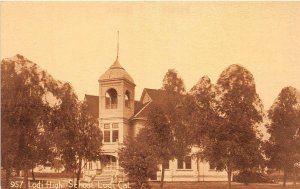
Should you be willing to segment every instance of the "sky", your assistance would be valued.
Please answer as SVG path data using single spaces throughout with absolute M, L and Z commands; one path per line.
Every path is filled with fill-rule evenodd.
M 20 54 L 36 63 L 43 69 L 47 70 L 55 79 L 70 82 L 81 100 L 85 94 L 98 95 L 98 79 L 116 59 L 117 47 L 117 31 L 120 31 L 120 42 L 119 61 L 134 80 L 136 85 L 136 99 L 139 99 L 144 88 L 152 88 L 157 89 L 161 87 L 163 78 L 168 69 L 175 68 L 184 81 L 187 91 L 203 76 L 207 75 L 215 83 L 223 70 L 232 64 L 240 64 L 250 71 L 254 76 L 257 92 L 261 98 L 266 109 L 270 107 L 283 87 L 290 86 L 300 89 L 300 2 L 129 2 L 1 2 L 1 42 L 1 59 Z

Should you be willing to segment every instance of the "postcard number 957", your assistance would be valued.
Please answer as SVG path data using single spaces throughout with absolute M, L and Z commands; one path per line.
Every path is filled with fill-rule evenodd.
M 11 187 L 14 188 L 21 188 L 23 184 L 23 181 L 11 181 L 10 184 Z

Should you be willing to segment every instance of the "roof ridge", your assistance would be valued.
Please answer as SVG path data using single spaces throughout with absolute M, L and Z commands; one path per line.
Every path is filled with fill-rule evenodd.
M 140 114 L 152 101 L 150 101 L 146 103 L 139 111 L 140 112 L 138 112 L 132 117 L 134 118 Z
M 155 89 L 149 88 L 145 88 L 143 89 L 150 90 L 158 90 L 165 91 L 162 89 Z
M 99 97 L 99 95 L 95 95 L 85 94 L 85 96 L 92 96 Z

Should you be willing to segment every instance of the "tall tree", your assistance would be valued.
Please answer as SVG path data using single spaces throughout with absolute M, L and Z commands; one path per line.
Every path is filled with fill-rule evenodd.
M 237 65 L 232 65 L 222 72 L 216 86 L 217 92 L 216 100 L 217 100 L 215 109 L 219 116 L 218 124 L 213 125 L 208 134 L 210 141 L 206 147 L 205 151 L 205 155 L 208 161 L 219 170 L 223 170 L 225 169 L 228 175 L 228 188 L 231 188 L 231 179 L 233 171 L 240 170 L 251 169 L 260 165 L 262 160 L 261 149 L 261 142 L 256 125 L 262 121 L 263 111 L 262 104 L 256 92 L 254 80 L 252 74 L 247 70 L 241 66 Z
M 153 105 L 150 111 L 147 119 L 147 123 L 146 127 L 143 128 L 141 132 L 144 132 L 148 134 L 144 137 L 147 137 L 143 140 L 147 141 L 147 146 L 144 146 L 151 148 L 154 155 L 158 159 L 158 163 L 160 163 L 162 167 L 161 172 L 161 179 L 160 188 L 163 188 L 164 180 L 165 167 L 165 163 L 174 158 L 174 140 L 172 132 L 172 128 L 170 122 L 162 108 L 156 105 Z
M 169 69 L 165 75 L 163 80 L 162 89 L 167 91 L 170 92 L 175 92 L 180 94 L 184 94 L 185 92 L 185 88 L 183 80 L 180 77 L 175 69 Z
M 80 179 L 82 171 L 83 165 L 83 161 L 92 161 L 99 160 L 101 155 L 102 135 L 99 127 L 98 126 L 97 119 L 90 114 L 86 102 L 80 103 L 70 84 L 65 84 L 63 88 L 64 92 L 62 98 L 62 103 L 57 106 L 56 110 L 53 111 L 52 116 L 52 124 L 55 128 L 57 147 L 58 153 L 63 161 L 66 168 L 73 171 L 76 176 L 76 184 L 77 185 L 73 184 L 73 188 L 80 188 Z
M 190 152 L 190 143 L 191 145 L 190 137 L 190 133 L 188 129 L 189 123 L 186 118 L 186 111 L 185 100 L 186 102 L 185 93 L 186 93 L 185 88 L 184 82 L 178 74 L 176 70 L 170 68 L 164 77 L 162 88 L 166 93 L 163 104 L 158 104 L 154 105 L 152 110 L 148 118 L 148 123 L 151 124 L 156 123 L 157 125 L 161 121 L 162 125 L 167 124 L 170 130 L 164 134 L 167 142 L 159 141 L 159 144 L 164 146 L 168 144 L 168 153 L 164 152 L 163 148 L 160 149 L 160 153 L 159 157 L 165 157 L 160 159 L 162 168 L 161 175 L 161 188 L 163 187 L 165 170 L 165 162 L 170 162 L 168 161 L 175 158 L 182 159 Z M 154 115 L 158 113 L 163 115 Z M 160 132 L 158 129 L 154 132 Z
M 300 92 L 296 89 L 292 87 L 286 87 L 281 90 L 279 95 L 272 106 L 268 112 L 268 116 L 271 122 L 268 127 L 268 133 L 270 133 L 270 138 L 266 146 L 266 153 L 269 160 L 269 167 L 283 170 L 284 176 L 283 182 L 283 186 L 286 186 L 287 174 L 293 170 L 295 175 L 296 164 L 300 162 Z
M 146 126 L 141 129 L 136 139 L 133 139 L 126 143 L 125 147 L 121 151 L 120 157 L 123 161 L 122 164 L 132 178 L 138 179 L 145 178 L 156 169 L 158 165 L 161 165 L 161 182 L 160 187 L 163 188 L 166 162 L 168 162 L 175 157 L 182 157 L 189 151 L 187 146 L 189 144 L 186 130 L 187 123 L 182 118 L 184 110 L 183 109 L 183 95 L 185 92 L 183 81 L 178 75 L 175 70 L 168 70 L 164 78 L 162 89 L 167 92 L 162 94 L 163 103 L 153 101 L 150 106 L 150 110 L 147 116 Z M 139 158 L 135 161 L 125 156 L 129 153 L 137 155 L 144 153 L 147 154 L 148 158 Z M 137 169 L 130 167 L 132 165 L 137 168 L 142 166 L 144 167 L 139 169 L 144 173 L 136 175 Z M 137 142 L 139 145 L 135 145 Z M 144 155 L 140 156 L 144 157 Z
M 148 185 L 147 181 L 155 175 L 158 170 L 158 160 L 156 156 L 155 157 L 155 152 L 153 148 L 148 146 L 147 142 L 145 139 L 148 134 L 142 129 L 138 134 L 136 138 L 128 138 L 125 142 L 124 146 L 119 152 L 119 159 L 120 165 L 128 175 L 130 182 L 134 182 L 135 184 L 134 188 L 138 188 L 147 187 Z
M 49 110 L 52 108 L 48 100 L 49 95 L 53 97 L 57 96 L 57 89 L 54 87 L 59 84 L 51 76 L 41 69 L 34 63 L 20 55 L 16 55 L 15 57 L 2 60 L 1 65 L 1 114 L 2 112 L 1 120 L 2 124 L 1 129 L 1 144 L 2 149 L 1 154 L 2 160 L 2 164 L 6 171 L 6 185 L 8 189 L 9 187 L 10 172 L 13 168 L 18 170 L 20 169 L 24 171 L 24 184 L 25 188 L 28 188 L 28 170 L 33 168 L 36 163 L 42 163 L 47 161 L 47 156 L 43 153 L 36 157 L 36 152 L 42 144 L 40 135 L 42 131 L 47 129 L 48 123 L 47 115 Z M 44 147 L 49 149 L 49 146 Z
M 186 101 L 186 111 L 190 113 L 189 120 L 193 135 L 193 144 L 196 144 L 201 150 L 204 147 L 207 139 L 206 136 L 207 131 L 214 125 L 216 124 L 217 115 L 214 109 L 214 100 L 215 94 L 214 87 L 211 83 L 210 79 L 206 76 L 203 76 L 195 86 L 191 89 L 189 93 L 190 99 Z
M 185 113 L 188 114 L 184 116 L 189 123 L 188 129 L 190 132 L 191 143 L 198 147 L 198 151 L 193 155 L 197 157 L 197 169 L 199 175 L 199 160 L 204 159 L 204 151 L 209 141 L 209 137 L 208 136 L 209 132 L 213 132 L 214 125 L 216 125 L 218 120 L 218 116 L 214 108 L 214 103 L 215 93 L 214 86 L 210 80 L 207 76 L 203 76 L 195 86 L 193 86 L 186 98 L 185 103 Z
M 1 65 L 1 166 L 5 168 L 6 174 L 6 178 L 5 187 L 8 188 L 11 186 L 9 184 L 11 172 L 14 167 L 14 162 L 16 158 L 17 154 L 18 143 L 16 139 L 17 139 L 20 134 L 17 128 L 17 124 L 15 118 L 14 108 L 16 107 L 16 102 L 14 99 L 16 96 L 17 91 L 16 86 L 16 80 L 17 74 L 15 71 L 15 65 L 4 60 L 2 60 Z

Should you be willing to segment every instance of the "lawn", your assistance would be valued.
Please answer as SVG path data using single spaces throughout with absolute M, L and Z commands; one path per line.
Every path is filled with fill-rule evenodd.
M 165 182 L 164 185 L 164 189 L 226 189 L 227 183 L 225 182 Z M 290 183 L 285 187 L 282 186 L 282 184 L 252 184 L 246 185 L 238 183 L 232 183 L 232 189 L 300 189 L 300 184 L 298 183 L 296 187 L 296 188 Z M 31 185 L 30 189 L 34 189 L 38 188 L 43 189 L 69 189 L 67 186 L 70 179 L 65 178 L 63 179 L 52 179 L 54 178 L 47 180 L 47 182 L 51 182 L 51 187 L 47 186 L 46 181 L 46 180 L 42 180 L 43 186 L 41 187 L 36 187 L 38 186 L 33 187 L 31 183 L 30 185 Z M 151 182 L 150 184 L 152 188 L 153 189 L 159 189 L 159 182 Z M 119 189 L 116 184 L 115 187 L 107 187 L 99 185 L 101 186 L 99 187 L 95 186 L 96 188 L 94 189 L 109 188 L 114 189 Z M 16 182 L 24 180 L 20 178 L 13 181 Z M 121 187 L 120 189 L 127 188 L 129 187 Z M 91 187 L 84 187 L 80 187 L 83 188 L 92 188 Z M 15 188 L 21 188 L 19 187 L 12 187 Z M 60 186 L 56 186 L 59 184 L 60 182 Z M 4 189 L 3 184 L 2 187 Z
M 187 182 L 179 182 L 175 183 L 165 183 L 164 188 L 165 189 L 226 189 L 227 183 L 225 182 L 201 182 L 197 183 Z M 297 185 L 296 188 L 291 184 L 289 184 L 285 187 L 282 186 L 282 184 L 251 184 L 247 185 L 235 183 L 232 183 L 232 189 L 296 189 L 300 189 L 300 184 Z M 152 189 L 158 189 L 159 187 L 159 183 L 151 183 Z

